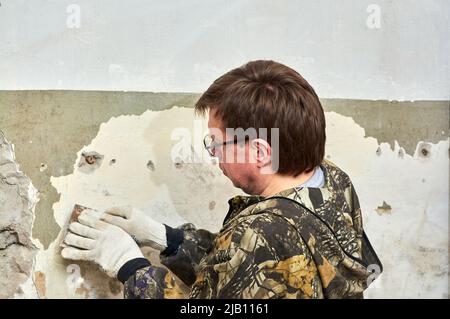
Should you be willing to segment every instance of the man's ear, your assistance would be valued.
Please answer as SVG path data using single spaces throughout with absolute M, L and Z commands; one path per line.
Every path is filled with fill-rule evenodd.
M 261 171 L 262 174 L 264 169 L 265 172 L 267 169 L 271 169 L 271 146 L 266 140 L 258 138 L 250 141 L 250 146 L 252 150 L 252 157 L 254 157 L 250 160 L 254 163 L 256 163 L 258 167 Z

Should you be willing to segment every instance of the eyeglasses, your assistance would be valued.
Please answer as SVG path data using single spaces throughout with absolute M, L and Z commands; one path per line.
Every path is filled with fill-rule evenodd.
M 215 153 L 214 151 L 215 149 L 224 145 L 231 144 L 235 144 L 239 142 L 245 141 L 249 139 L 247 135 L 245 138 L 239 139 L 235 136 L 234 140 L 230 140 L 219 143 L 214 142 L 214 137 L 210 134 L 208 134 L 204 137 L 203 142 L 204 146 L 207 151 L 211 157 L 215 157 Z

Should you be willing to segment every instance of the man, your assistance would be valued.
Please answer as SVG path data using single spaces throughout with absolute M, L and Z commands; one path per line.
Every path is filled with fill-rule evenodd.
M 182 290 L 175 279 L 175 275 L 189 287 L 190 298 L 360 298 L 368 285 L 373 264 L 381 269 L 381 265 L 363 231 L 361 211 L 356 193 L 348 176 L 331 162 L 324 160 L 325 136 L 325 119 L 323 110 L 315 91 L 300 74 L 288 67 L 273 61 L 253 61 L 231 71 L 217 79 L 200 98 L 195 107 L 196 111 L 203 114 L 209 111 L 208 127 L 211 133 L 205 140 L 205 148 L 219 160 L 221 170 L 235 185 L 251 196 L 237 196 L 229 200 L 230 207 L 220 231 L 214 234 L 188 224 L 175 228 L 157 223 L 141 211 L 131 208 L 112 208 L 101 214 L 89 211 L 80 215 L 79 221 L 71 224 L 65 242 L 71 246 L 62 250 L 62 257 L 70 259 L 95 261 L 111 276 L 124 282 L 125 298 L 172 298 L 183 297 Z M 142 254 L 137 244 L 151 246 L 161 251 L 160 260 L 167 268 L 153 266 Z M 231 135 L 229 128 L 254 129 L 259 134 L 250 137 Z M 244 161 L 235 161 L 239 154 L 244 155 Z M 263 129 L 267 129 L 267 134 L 260 134 Z

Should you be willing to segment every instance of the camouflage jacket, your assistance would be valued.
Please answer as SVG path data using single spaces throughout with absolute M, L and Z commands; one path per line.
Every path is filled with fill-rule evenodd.
M 176 276 L 189 287 L 189 298 L 361 298 L 374 269 L 381 271 L 382 267 L 363 230 L 361 211 L 356 193 L 348 175 L 330 162 L 325 160 L 321 165 L 326 180 L 323 188 L 291 188 L 268 198 L 257 196 L 237 196 L 229 200 L 230 208 L 219 233 L 213 234 L 205 230 L 197 229 L 191 224 L 182 225 L 178 231 L 182 232 L 182 241 L 172 254 L 160 254 L 161 262 L 166 268 L 151 265 L 138 270 L 125 281 L 125 298 L 186 298 Z M 377 266 L 371 269 L 370 265 Z

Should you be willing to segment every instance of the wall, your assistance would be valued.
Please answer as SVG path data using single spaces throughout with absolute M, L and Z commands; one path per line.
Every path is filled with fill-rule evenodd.
M 3 0 L 0 9 L 0 126 L 3 132 L 0 162 L 0 269 L 9 274 L 0 281 L 0 298 L 121 298 L 121 284 L 109 279 L 92 264 L 66 262 L 59 255 L 59 238 L 73 203 L 79 203 L 101 209 L 113 205 L 129 203 L 147 210 L 155 219 L 175 225 L 187 220 L 211 230 L 217 230 L 226 212 L 226 199 L 239 192 L 211 163 L 189 164 L 172 160 L 171 151 L 177 140 L 170 137 L 175 128 L 185 128 L 192 133 L 194 150 L 200 148 L 202 133 L 194 128 L 204 121 L 193 116 L 192 107 L 199 93 L 224 72 L 251 59 L 270 58 L 283 62 L 299 70 L 316 89 L 326 110 L 327 126 L 327 157 L 349 173 L 360 197 L 366 230 L 385 267 L 385 272 L 365 295 L 370 298 L 426 297 L 448 298 L 449 86 L 449 21 L 450 6 L 448 1 L 377 1 L 381 12 L 380 29 L 367 27 L 369 1 L 343 1 L 339 6 L 331 1 L 270 2 L 266 1 L 213 2 L 195 1 L 145 2 L 77 1 L 80 11 L 80 28 L 69 28 L 73 1 L 7 1 Z M 104 155 L 100 167 L 91 172 L 78 167 L 84 151 Z M 148 250 L 146 254 L 155 261 L 155 252 Z
M 47 1 L 3 0 L 0 9 L 0 36 L 2 40 L 0 77 L 1 89 L 13 90 L 46 89 L 171 92 L 201 92 L 219 75 L 252 59 L 263 58 L 275 59 L 299 70 L 314 86 L 322 98 L 384 99 L 393 100 L 448 100 L 450 80 L 449 52 L 450 48 L 449 37 L 450 3 L 445 0 L 368 1 L 364 0 L 271 1 L 267 0 L 223 1 L 193 0 L 183 1 L 169 0 L 162 2 L 154 0 L 145 1 L 71 0 Z

